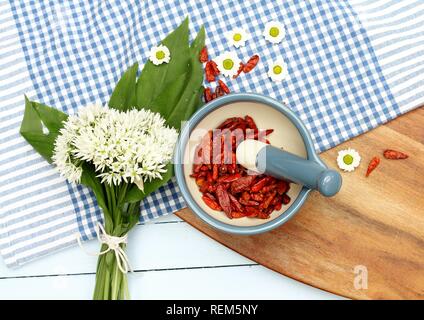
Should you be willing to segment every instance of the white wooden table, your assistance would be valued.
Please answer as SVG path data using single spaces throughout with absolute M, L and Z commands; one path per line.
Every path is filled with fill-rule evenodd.
M 128 253 L 133 267 L 137 272 L 128 276 L 132 299 L 342 299 L 340 297 L 306 285 L 269 270 L 243 257 L 202 234 L 174 215 L 170 215 L 156 220 L 148 224 L 136 226 L 129 236 Z M 97 257 L 86 255 L 79 247 L 73 247 L 30 263 L 16 270 L 7 269 L 2 261 L 0 263 L 0 299 L 91 299 Z M 86 244 L 87 250 L 97 252 L 99 248 L 98 242 L 92 241 Z

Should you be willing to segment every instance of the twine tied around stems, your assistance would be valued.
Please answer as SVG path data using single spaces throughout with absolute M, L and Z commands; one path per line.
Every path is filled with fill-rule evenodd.
M 132 269 L 130 265 L 128 256 L 127 255 L 120 245 L 123 244 L 127 244 L 128 242 L 127 234 L 121 237 L 113 236 L 107 234 L 102 224 L 98 223 L 96 227 L 96 232 L 98 241 L 102 244 L 108 245 L 106 250 L 98 252 L 90 252 L 85 249 L 81 241 L 80 235 L 77 236 L 77 240 L 80 247 L 86 254 L 94 256 L 100 256 L 107 253 L 112 250 L 115 254 L 116 259 L 118 268 L 122 273 L 127 274 L 129 271 L 132 272 Z

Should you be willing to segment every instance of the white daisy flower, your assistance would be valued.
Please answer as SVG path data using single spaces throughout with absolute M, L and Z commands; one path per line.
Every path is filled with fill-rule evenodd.
M 144 182 L 157 178 L 162 178 L 162 174 L 166 172 L 165 168 L 171 159 L 178 134 L 174 128 L 167 127 L 161 115 L 144 109 L 138 110 L 134 109 L 124 112 L 99 105 L 95 105 L 82 108 L 74 115 L 69 116 L 56 140 L 52 159 L 60 173 L 72 183 L 79 183 L 82 175 L 82 164 L 86 162 L 93 166 L 102 183 L 118 185 L 129 182 L 134 183 L 142 190 Z
M 354 170 L 355 168 L 359 166 L 361 159 L 360 155 L 359 154 L 356 150 L 352 149 L 348 149 L 342 150 L 338 152 L 337 163 L 340 169 L 350 172 Z
M 265 38 L 265 39 L 274 44 L 277 44 L 281 42 L 284 38 L 286 33 L 284 24 L 281 23 L 276 21 L 271 21 L 267 23 L 266 22 L 265 28 L 263 34 Z
M 288 69 L 287 65 L 284 61 L 283 59 L 278 59 L 280 60 L 275 61 L 269 65 L 268 74 L 268 75 L 273 81 L 280 82 L 286 78 L 288 74 Z
M 230 44 L 238 48 L 241 46 L 244 46 L 246 41 L 250 38 L 248 34 L 241 28 L 234 28 L 234 29 L 226 34 L 228 40 Z
M 216 58 L 214 61 L 216 63 L 219 70 L 224 76 L 228 77 L 232 77 L 237 74 L 237 72 L 240 67 L 241 60 L 238 57 L 235 53 L 231 52 L 225 52 Z
M 163 45 L 159 45 L 159 46 L 152 48 L 150 52 L 149 59 L 154 65 L 159 65 L 163 63 L 169 63 L 169 62 L 171 58 L 169 49 L 165 46 Z

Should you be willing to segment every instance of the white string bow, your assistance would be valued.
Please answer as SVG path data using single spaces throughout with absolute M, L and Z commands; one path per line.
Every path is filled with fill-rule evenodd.
M 77 236 L 77 240 L 80 247 L 86 254 L 94 256 L 99 256 L 107 253 L 112 250 L 115 254 L 115 257 L 117 261 L 117 265 L 120 271 L 125 274 L 132 271 L 129 261 L 129 259 L 127 255 L 120 245 L 128 243 L 127 234 L 121 237 L 113 236 L 107 234 L 102 224 L 98 223 L 96 227 L 96 232 L 98 241 L 102 244 L 107 245 L 107 249 L 99 252 L 91 252 L 86 250 L 82 244 L 80 235 Z

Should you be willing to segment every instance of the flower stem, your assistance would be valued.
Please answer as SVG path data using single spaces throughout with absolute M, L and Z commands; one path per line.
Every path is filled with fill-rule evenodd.
M 110 236 L 120 237 L 124 236 L 134 225 L 138 221 L 139 215 L 139 203 L 125 203 L 124 200 L 129 187 L 126 184 L 119 186 L 104 184 L 107 208 L 103 212 L 105 216 L 104 225 L 106 231 Z M 97 300 L 110 300 L 125 299 L 129 298 L 128 281 L 127 276 L 119 269 L 114 250 L 111 250 L 99 257 L 98 261 L 95 288 L 93 298 Z M 109 247 L 104 243 L 100 251 L 106 251 Z M 121 243 L 121 248 L 125 250 L 126 245 Z
M 113 274 L 112 272 L 111 291 L 111 299 L 113 300 L 117 300 L 119 296 L 120 287 L 120 283 L 122 278 L 122 273 L 119 269 L 115 260 L 114 259 L 113 268 L 112 266 Z

